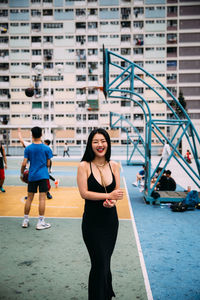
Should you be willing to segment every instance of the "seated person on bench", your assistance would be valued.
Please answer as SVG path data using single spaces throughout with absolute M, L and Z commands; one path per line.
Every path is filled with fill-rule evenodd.
M 143 181 L 144 181 L 145 175 L 145 167 L 143 164 L 143 169 L 139 171 L 136 175 L 136 181 L 132 183 L 134 186 L 140 186 Z
M 168 170 L 164 172 L 159 181 L 157 185 L 156 186 L 156 190 L 161 191 L 175 191 L 176 189 L 176 184 L 175 180 L 171 177 L 171 172 L 172 171 Z
M 167 190 L 170 191 L 175 191 L 176 189 L 176 184 L 175 180 L 171 177 L 171 171 L 169 170 L 168 169 L 165 173 L 165 174 L 167 178 Z

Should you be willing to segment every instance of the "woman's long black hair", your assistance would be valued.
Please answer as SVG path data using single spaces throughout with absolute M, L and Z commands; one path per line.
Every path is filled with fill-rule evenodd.
M 82 161 L 86 161 L 88 162 L 93 161 L 94 157 L 95 159 L 95 155 L 92 149 L 92 142 L 94 135 L 98 133 L 98 134 L 102 134 L 105 138 L 107 142 L 108 147 L 105 156 L 107 162 L 111 161 L 110 160 L 111 152 L 111 144 L 110 137 L 106 130 L 105 130 L 102 128 L 98 128 L 93 130 L 92 130 L 88 138 L 88 139 L 86 147 L 85 152 L 81 160 Z

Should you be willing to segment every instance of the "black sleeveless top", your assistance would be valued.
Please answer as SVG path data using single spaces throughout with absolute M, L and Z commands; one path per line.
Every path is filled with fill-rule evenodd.
M 103 206 L 103 202 L 106 200 L 89 200 L 85 199 L 85 205 L 83 218 L 89 222 L 90 221 L 93 223 L 103 222 L 106 223 L 109 221 L 111 221 L 112 217 L 117 216 L 116 210 L 116 206 L 115 206 L 111 208 L 107 208 Z M 90 164 L 91 173 L 88 179 L 88 191 L 91 191 L 99 193 L 104 193 L 106 192 L 104 186 L 99 183 L 93 175 L 91 163 Z M 116 185 L 116 181 L 110 165 L 110 162 L 109 165 L 112 175 L 113 180 L 110 184 L 106 186 L 106 189 L 108 193 L 112 192 L 115 189 Z

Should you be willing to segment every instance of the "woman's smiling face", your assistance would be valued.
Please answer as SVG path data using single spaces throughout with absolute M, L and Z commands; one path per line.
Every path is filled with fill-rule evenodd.
M 108 145 L 106 139 L 103 134 L 97 133 L 96 133 L 93 138 L 92 141 L 92 149 L 95 155 L 96 156 L 101 157 L 105 156 L 105 155 L 107 151 Z

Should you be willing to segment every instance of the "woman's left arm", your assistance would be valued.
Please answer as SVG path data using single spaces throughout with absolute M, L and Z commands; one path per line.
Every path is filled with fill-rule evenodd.
M 116 185 L 115 189 L 120 189 L 120 167 L 119 163 L 115 162 L 116 161 L 111 161 L 111 166 L 113 173 L 115 177 Z
M 120 168 L 119 163 L 118 163 L 114 161 L 110 161 L 111 166 L 112 170 L 113 173 L 115 178 L 116 184 L 115 190 L 120 189 Z M 116 205 L 117 201 L 118 200 L 106 200 L 106 202 L 105 200 L 103 204 L 104 206 L 105 207 L 110 208 Z

